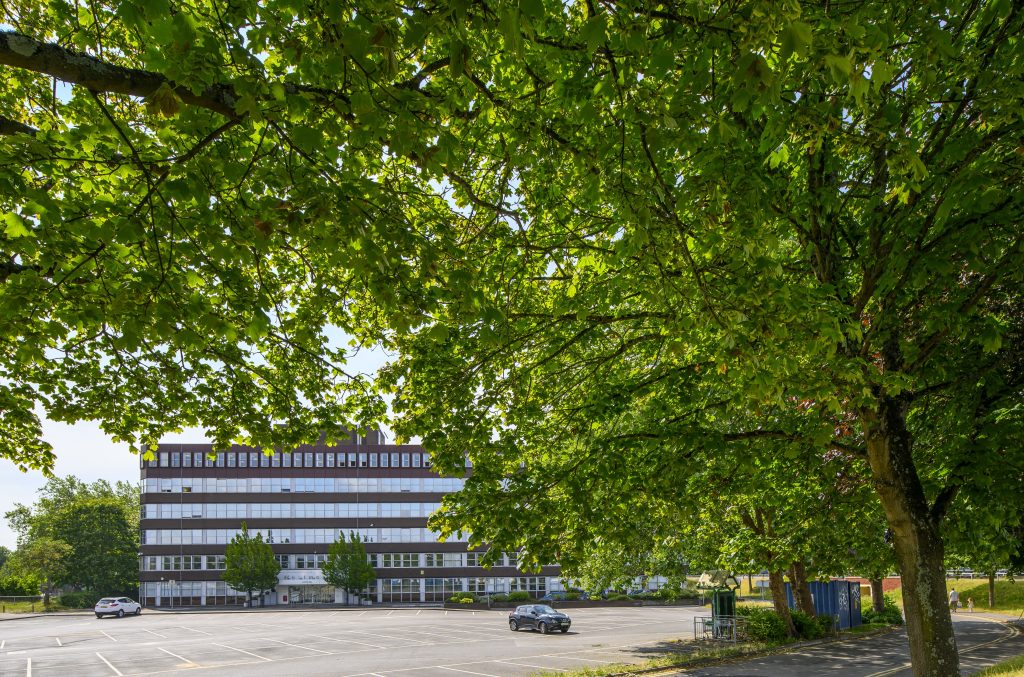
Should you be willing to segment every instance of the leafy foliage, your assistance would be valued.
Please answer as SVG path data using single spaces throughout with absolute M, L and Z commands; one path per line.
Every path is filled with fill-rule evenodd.
M 328 583 L 347 592 L 351 595 L 356 595 L 364 591 L 376 578 L 376 572 L 368 560 L 365 547 L 357 533 L 351 532 L 347 542 L 343 534 L 339 534 L 339 539 L 331 545 L 322 569 L 324 576 Z
M 884 610 L 880 613 L 874 611 L 869 598 L 862 602 L 862 619 L 864 623 L 883 623 L 889 625 L 902 625 L 904 622 L 902 611 L 896 603 L 892 595 L 884 595 Z
M 784 622 L 773 610 L 765 607 L 740 605 L 736 609 L 736 616 L 745 619 L 747 635 L 752 641 L 774 642 L 781 642 L 787 639 L 788 634 Z
M 240 531 L 225 548 L 225 569 L 222 574 L 222 578 L 228 585 L 236 590 L 247 592 L 251 603 L 254 592 L 262 593 L 275 588 L 278 582 L 278 574 L 281 568 L 274 556 L 272 547 L 263 541 L 262 534 L 257 532 L 254 537 L 250 536 L 243 521 Z

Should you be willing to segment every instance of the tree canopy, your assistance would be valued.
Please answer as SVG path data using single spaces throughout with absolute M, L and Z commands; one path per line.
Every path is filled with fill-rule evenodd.
M 72 475 L 64 478 L 51 477 L 39 491 L 39 499 L 31 506 L 17 504 L 5 515 L 18 536 L 18 552 L 31 548 L 40 539 L 65 544 L 69 548 L 60 558 L 61 567 L 50 572 L 51 584 L 92 591 L 102 595 L 134 594 L 138 585 L 139 511 L 139 487 L 127 482 L 119 482 L 112 486 L 103 479 L 88 485 Z
M 943 593 L 944 519 L 962 501 L 1020 494 L 1021 374 L 1010 338 L 1019 334 L 1022 264 L 1022 7 L 1008 0 L 905 4 L 748 1 L 711 4 L 644 2 L 443 2 L 436 4 L 245 1 L 221 5 L 198 0 L 44 5 L 23 1 L 6 4 L 0 50 L 4 73 L 0 190 L 5 222 L 0 247 L 0 397 L 4 405 L 2 454 L 24 465 L 47 464 L 34 406 L 56 419 L 96 418 L 120 438 L 149 442 L 178 425 L 203 425 L 221 445 L 236 437 L 274 445 L 382 412 L 381 400 L 343 366 L 348 351 L 378 340 L 399 357 L 378 386 L 392 393 L 401 435 L 420 435 L 443 469 L 460 472 L 468 449 L 474 477 L 435 524 L 510 546 L 525 544 L 538 563 L 556 553 L 559 535 L 540 517 L 559 491 L 580 495 L 572 518 L 584 522 L 633 488 L 769 445 L 781 467 L 838 453 L 869 474 L 883 508 L 901 570 L 915 672 L 953 674 L 958 661 Z M 351 347 L 332 340 L 333 327 L 353 337 Z
M 281 566 L 274 556 L 272 547 L 264 541 L 261 532 L 251 537 L 244 522 L 239 533 L 235 535 L 225 549 L 225 569 L 221 576 L 225 583 L 236 590 L 247 592 L 250 606 L 252 603 L 254 591 L 262 595 L 265 591 L 273 590 L 278 585 L 278 576 Z
M 339 537 L 330 547 L 325 562 L 321 568 L 327 582 L 335 587 L 343 590 L 351 596 L 358 595 L 376 580 L 376 572 L 368 560 L 366 551 L 358 534 L 351 532 L 347 542 L 342 532 Z

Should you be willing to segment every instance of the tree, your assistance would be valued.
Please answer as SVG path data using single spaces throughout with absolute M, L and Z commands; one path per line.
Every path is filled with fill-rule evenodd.
M 114 486 L 103 480 L 87 485 L 72 475 L 65 478 L 51 477 L 39 491 L 39 498 L 33 506 L 17 505 L 5 515 L 18 536 L 19 546 L 44 537 L 68 544 L 72 550 L 63 561 L 63 566 L 52 582 L 57 585 L 67 585 L 104 594 L 130 594 L 137 588 L 138 576 L 139 519 L 139 491 L 136 485 L 120 481 Z
M 219 13 L 131 1 L 93 5 L 90 19 L 69 2 L 7 4 L 0 62 L 10 67 L 0 159 L 3 215 L 0 373 L 4 454 L 25 465 L 48 463 L 33 407 L 61 420 L 100 418 L 110 434 L 148 444 L 178 425 L 206 425 L 219 445 L 236 437 L 282 445 L 359 415 L 381 415 L 382 402 L 343 372 L 346 352 L 328 338 L 328 324 L 350 333 L 354 348 L 381 338 L 401 355 L 382 387 L 394 389 L 399 433 L 421 435 L 448 472 L 463 472 L 465 449 L 473 456 L 475 477 L 444 524 L 482 540 L 527 541 L 537 561 L 552 561 L 557 537 L 518 497 L 556 481 L 605 499 L 644 478 L 685 474 L 695 460 L 736 456 L 752 438 L 803 440 L 849 453 L 869 470 L 888 522 L 901 574 L 915 673 L 955 674 L 957 653 L 943 594 L 944 518 L 975 477 L 992 475 L 1000 494 L 1018 478 L 989 472 L 1007 459 L 921 438 L 935 418 L 971 392 L 1001 389 L 997 411 L 1011 411 L 1021 384 L 976 367 L 1000 359 L 1018 317 L 1005 310 L 1020 293 L 1022 78 L 1020 3 L 955 0 L 942 4 L 741 2 L 719 5 L 530 2 L 324 5 L 234 3 Z M 806 426 L 774 415 L 786 407 L 812 411 Z M 53 77 L 73 85 L 66 95 L 54 96 Z M 1006 447 L 1018 469 L 1020 448 Z
M 275 558 L 272 547 L 263 541 L 262 534 L 257 532 L 254 537 L 250 536 L 243 521 L 240 531 L 225 548 L 225 569 L 221 577 L 232 589 L 247 591 L 249 607 L 252 606 L 254 590 L 262 596 L 266 591 L 272 590 L 278 585 L 278 577 L 281 567 Z
M 39 537 L 21 545 L 11 558 L 9 564 L 14 571 L 22 577 L 33 576 L 39 580 L 44 596 L 44 607 L 49 608 L 50 596 L 59 581 L 64 574 L 67 561 L 73 550 L 71 546 L 61 541 L 46 537 Z
M 348 595 L 353 596 L 359 595 L 372 583 L 376 580 L 376 572 L 368 560 L 365 548 L 362 543 L 360 537 L 354 532 L 350 532 L 349 539 L 346 543 L 343 533 L 338 538 L 330 547 L 322 569 L 326 581 L 337 588 L 345 590 Z

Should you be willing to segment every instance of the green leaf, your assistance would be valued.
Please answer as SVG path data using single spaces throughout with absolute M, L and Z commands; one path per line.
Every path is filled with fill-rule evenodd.
M 21 216 L 13 212 L 9 212 L 4 214 L 3 220 L 5 225 L 4 233 L 11 238 L 17 238 L 29 236 L 30 232 Z

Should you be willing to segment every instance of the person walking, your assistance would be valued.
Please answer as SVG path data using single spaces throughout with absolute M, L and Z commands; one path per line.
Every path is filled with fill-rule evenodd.
M 959 599 L 958 591 L 955 589 L 951 589 L 949 593 L 949 606 L 951 611 L 955 613 L 957 610 Z
M 973 597 L 969 597 L 967 603 L 967 608 L 969 612 L 969 613 L 973 613 L 974 605 Z

